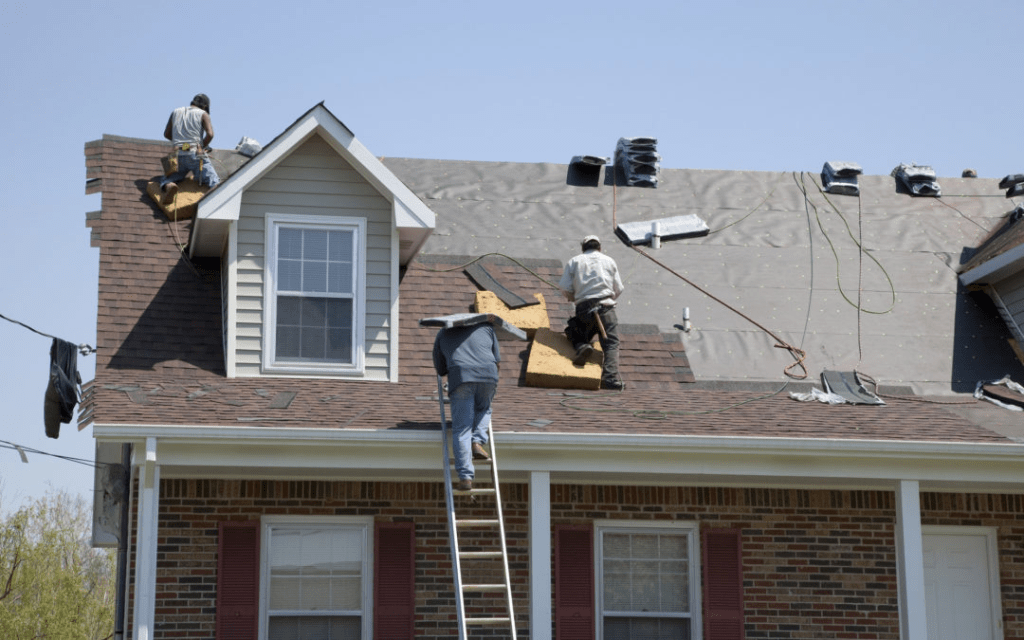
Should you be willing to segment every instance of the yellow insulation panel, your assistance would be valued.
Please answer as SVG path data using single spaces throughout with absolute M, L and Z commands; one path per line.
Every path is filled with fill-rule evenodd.
M 202 187 L 192 179 L 186 179 L 177 183 L 179 188 L 177 193 L 172 202 L 166 205 L 162 203 L 163 194 L 157 181 L 147 183 L 147 193 L 170 221 L 189 219 L 195 216 L 198 203 L 206 193 L 208 189 Z
M 540 304 L 526 306 L 516 309 L 511 309 L 500 300 L 493 292 L 484 290 L 476 292 L 475 307 L 476 313 L 492 313 L 500 317 L 507 322 L 526 332 L 528 337 L 532 337 L 535 331 L 540 328 L 546 328 L 550 326 L 546 305 L 543 295 L 539 293 L 533 294 Z
M 603 355 L 599 346 L 595 344 L 595 351 L 581 368 L 573 365 L 574 349 L 564 334 L 545 328 L 538 328 L 534 334 L 527 365 L 525 380 L 526 386 L 546 388 L 577 389 L 600 389 Z

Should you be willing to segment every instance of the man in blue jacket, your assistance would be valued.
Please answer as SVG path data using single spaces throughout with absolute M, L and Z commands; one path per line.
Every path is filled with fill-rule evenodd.
M 490 459 L 485 447 L 488 443 L 492 400 L 497 387 L 500 361 L 500 349 L 493 326 L 488 323 L 440 329 L 433 346 L 433 364 L 439 376 L 447 375 L 453 433 L 453 445 L 458 483 L 455 488 L 461 491 L 471 490 L 475 473 L 472 459 Z

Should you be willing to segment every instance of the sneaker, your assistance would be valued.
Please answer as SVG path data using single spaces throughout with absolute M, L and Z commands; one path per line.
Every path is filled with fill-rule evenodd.
M 625 387 L 625 383 L 620 380 L 612 381 L 606 381 L 602 380 L 601 385 L 602 389 L 622 391 Z
M 473 459 L 478 460 L 489 460 L 491 459 L 487 451 L 483 447 L 480 443 L 473 442 L 472 447 L 472 455 Z
M 167 184 L 164 188 L 164 193 L 162 199 L 162 204 L 167 205 L 172 203 L 177 192 L 178 192 L 179 186 L 175 183 L 172 182 Z
M 472 491 L 472 481 L 469 479 L 460 479 L 454 488 L 457 491 Z
M 572 361 L 574 366 L 580 367 L 586 364 L 594 350 L 590 344 L 584 344 L 577 348 L 575 355 Z

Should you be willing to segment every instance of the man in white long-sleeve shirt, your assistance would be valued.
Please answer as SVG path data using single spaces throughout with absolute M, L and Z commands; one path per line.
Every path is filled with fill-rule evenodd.
M 624 386 L 618 371 L 619 343 L 615 302 L 624 289 L 615 261 L 601 252 L 601 244 L 598 236 L 588 235 L 581 242 L 582 253 L 571 259 L 566 266 L 560 281 L 559 286 L 567 298 L 575 303 L 575 315 L 569 319 L 565 333 L 575 349 L 573 363 L 577 366 L 583 366 L 593 351 L 590 340 L 598 333 L 604 354 L 601 387 L 606 389 L 621 390 Z M 599 331 L 598 316 L 604 329 L 604 336 Z

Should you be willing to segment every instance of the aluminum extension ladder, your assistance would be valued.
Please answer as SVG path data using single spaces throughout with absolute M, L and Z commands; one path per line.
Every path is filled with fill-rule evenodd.
M 449 435 L 450 431 L 446 417 L 442 378 L 438 375 L 438 395 L 441 416 L 444 478 L 459 630 L 459 640 L 468 640 L 467 627 L 509 628 L 511 640 L 516 640 L 516 634 L 504 520 L 499 486 L 497 458 L 493 430 L 488 431 L 491 461 L 473 460 L 476 473 L 471 491 L 456 491 L 453 486 L 452 473 L 454 462 L 450 455 Z M 466 593 L 492 594 L 491 599 L 481 599 L 480 605 L 490 603 L 493 611 L 501 597 L 492 595 L 504 592 L 504 615 L 467 617 Z M 459 529 L 469 529 L 485 533 L 489 531 L 497 535 L 474 537 L 472 542 L 482 550 L 460 550 Z M 474 517 L 460 518 L 456 512 L 456 493 L 460 497 L 459 506 L 461 512 L 485 510 L 484 501 L 493 506 L 495 517 Z M 485 583 L 482 579 L 466 585 L 463 580 L 463 562 L 473 569 L 474 578 L 489 578 Z M 491 484 L 478 487 L 482 472 L 490 468 Z M 500 560 L 500 571 L 496 568 Z

